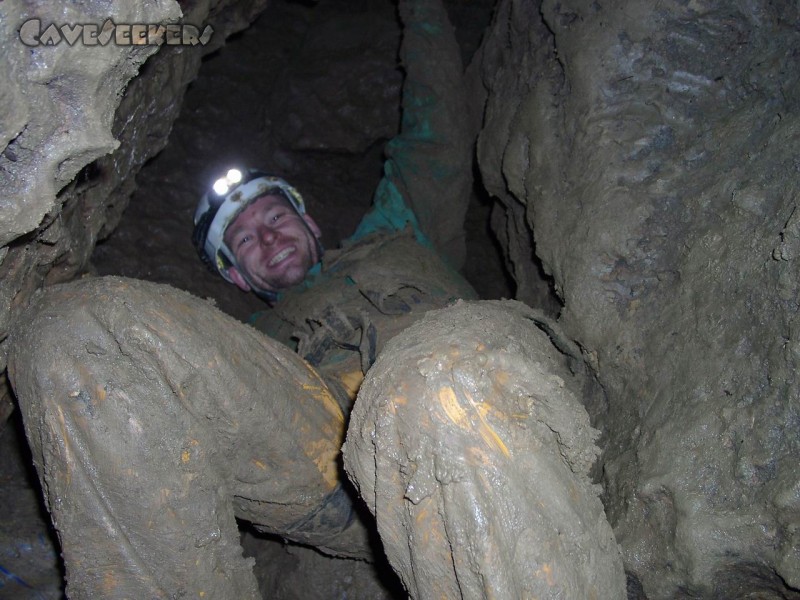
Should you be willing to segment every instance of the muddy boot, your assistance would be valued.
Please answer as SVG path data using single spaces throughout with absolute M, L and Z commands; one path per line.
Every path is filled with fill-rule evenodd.
M 259 597 L 250 561 L 243 558 L 235 516 L 259 524 L 262 529 L 345 556 L 369 556 L 366 531 L 354 515 L 350 499 L 342 489 L 339 452 L 344 426 L 343 413 L 316 372 L 286 348 L 213 308 L 212 304 L 166 286 L 118 278 L 99 278 L 51 288 L 38 298 L 21 327 L 12 333 L 10 372 L 50 513 L 61 538 L 70 598 L 177 598 L 242 599 Z
M 620 554 L 598 497 L 599 487 L 591 484 L 587 474 L 598 452 L 594 444 L 596 433 L 578 399 L 582 385 L 570 371 L 564 356 L 532 321 L 532 311 L 518 302 L 468 302 L 430 313 L 387 345 L 359 391 L 343 451 L 347 468 L 374 515 L 388 557 L 413 598 L 573 598 L 605 600 L 625 599 L 625 580 Z

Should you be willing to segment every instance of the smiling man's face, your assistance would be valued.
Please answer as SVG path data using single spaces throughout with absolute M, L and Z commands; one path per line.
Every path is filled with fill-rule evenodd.
M 229 273 L 235 284 L 246 292 L 252 288 L 248 282 L 265 290 L 276 291 L 294 286 L 303 281 L 309 269 L 320 260 L 317 238 L 321 236 L 320 229 L 309 215 L 299 215 L 284 197 L 277 195 L 267 195 L 257 199 L 241 212 L 225 231 L 224 242 L 236 258 L 238 268 L 232 267 Z

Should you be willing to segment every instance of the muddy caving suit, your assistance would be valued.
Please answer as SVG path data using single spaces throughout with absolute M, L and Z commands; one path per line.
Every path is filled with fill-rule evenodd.
M 402 134 L 389 144 L 385 176 L 376 194 L 375 208 L 343 250 L 327 253 L 309 283 L 288 291 L 277 305 L 246 326 L 215 309 L 211 303 L 164 285 L 113 277 L 85 279 L 41 292 L 10 340 L 9 370 L 50 512 L 61 539 L 70 598 L 194 598 L 242 600 L 259 597 L 250 559 L 243 559 L 235 517 L 250 521 L 263 530 L 343 556 L 370 557 L 367 528 L 377 526 L 386 554 L 413 598 L 624 598 L 624 580 L 619 553 L 587 472 L 597 453 L 587 415 L 579 401 L 586 383 L 580 354 L 542 316 L 516 302 L 463 302 L 474 293 L 431 249 L 420 231 L 434 232 L 437 219 L 447 219 L 449 197 L 469 172 L 469 139 L 446 143 L 433 132 L 454 133 L 464 112 L 436 103 L 435 90 L 458 81 L 460 61 L 450 26 L 437 1 L 400 2 L 405 31 L 402 56 L 407 71 Z M 341 459 L 376 523 L 356 518 L 341 466 Z M 401 206 L 408 201 L 420 225 Z

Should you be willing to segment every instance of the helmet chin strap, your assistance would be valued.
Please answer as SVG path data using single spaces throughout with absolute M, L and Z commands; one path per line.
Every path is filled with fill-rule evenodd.
M 237 266 L 237 270 L 251 289 L 258 297 L 272 305 L 279 299 L 279 292 L 276 291 L 263 289 L 254 284 L 250 277 L 247 275 Z
M 315 236 L 314 237 L 318 254 L 318 260 L 316 264 L 322 261 L 322 260 L 325 250 L 322 244 L 320 239 Z M 313 236 L 313 231 L 312 234 Z
M 279 293 L 271 291 L 263 290 L 256 288 L 252 288 L 252 285 L 251 288 L 256 295 L 262 300 L 266 302 L 271 306 L 275 304 L 279 298 Z

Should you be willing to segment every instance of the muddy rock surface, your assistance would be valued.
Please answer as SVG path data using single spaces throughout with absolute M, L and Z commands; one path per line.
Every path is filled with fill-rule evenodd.
M 242 544 L 246 555 L 254 557 L 256 561 L 255 574 L 263 598 L 278 598 L 286 600 L 295 600 L 339 598 L 351 598 L 355 600 L 401 600 L 407 597 L 399 580 L 383 558 L 376 564 L 360 560 L 336 558 L 322 554 L 313 548 L 296 545 L 288 545 L 277 539 L 269 539 L 247 532 L 243 535 Z
M 0 111 L 0 189 L 0 364 L 5 371 L 6 339 L 10 327 L 37 288 L 76 277 L 86 271 L 95 244 L 115 229 L 135 187 L 134 174 L 164 147 L 187 86 L 197 75 L 202 55 L 223 45 L 227 36 L 249 25 L 265 1 L 235 3 L 231 1 L 179 3 L 168 0 L 161 2 L 86 2 L 65 7 L 58 3 L 3 2 L 0 6 L 0 78 L 3 101 Z M 206 46 L 144 46 L 67 44 L 27 46 L 20 41 L 19 28 L 30 19 L 38 19 L 42 30 L 51 24 L 92 24 L 102 27 L 105 22 L 172 24 L 181 22 L 211 25 L 215 32 Z M 0 416 L 4 420 L 12 407 L 5 373 L 0 378 Z
M 638 598 L 797 598 L 800 594 L 800 513 L 797 309 L 800 244 L 799 187 L 800 94 L 798 6 L 787 1 L 763 2 L 611 0 L 595 3 L 499 0 L 482 39 L 489 10 L 452 2 L 465 63 L 470 63 L 472 114 L 481 124 L 476 161 L 479 191 L 467 216 L 484 242 L 488 220 L 502 244 L 504 266 L 485 244 L 465 265 L 482 296 L 511 295 L 561 316 L 559 323 L 580 348 L 603 393 L 586 406 L 599 437 L 604 508 L 622 550 L 632 594 Z M 255 28 L 240 35 L 242 54 L 232 54 L 234 40 L 205 61 L 202 76 L 183 96 L 206 54 L 253 19 L 263 2 L 87 2 L 74 4 L 1 2 L 0 139 L 0 368 L 5 367 L 5 334 L 37 288 L 90 272 L 126 275 L 170 283 L 216 302 L 241 319 L 261 305 L 202 270 L 187 242 L 195 200 L 218 167 L 239 159 L 277 167 L 301 183 L 310 203 L 321 211 L 330 246 L 350 232 L 367 205 L 380 173 L 381 147 L 397 128 L 400 76 L 392 62 L 399 33 L 392 6 L 375 3 L 272 3 Z M 220 34 L 207 49 L 151 49 L 66 47 L 28 49 L 19 43 L 15 29 L 24 19 L 172 21 L 182 12 L 192 22 L 210 21 Z M 0 418 L 10 407 L 7 389 L 0 397 Z M 510 272 L 514 285 L 505 288 L 501 270 Z M 265 39 L 278 44 L 262 56 Z M 375 17 L 360 14 L 374 4 Z
M 798 139 L 797 7 L 788 3 L 729 4 L 725 2 L 653 3 L 632 1 L 595 4 L 501 1 L 491 31 L 484 43 L 480 79 L 489 97 L 478 152 L 482 177 L 489 190 L 505 200 L 507 221 L 524 222 L 563 302 L 561 323 L 581 346 L 609 397 L 609 412 L 596 420 L 607 436 L 605 465 L 606 507 L 629 567 L 650 598 L 695 597 L 731 598 L 758 592 L 769 598 L 796 597 L 798 591 L 800 490 L 796 463 L 800 428 L 796 376 Z M 525 236 L 510 237 L 508 247 L 527 249 Z

